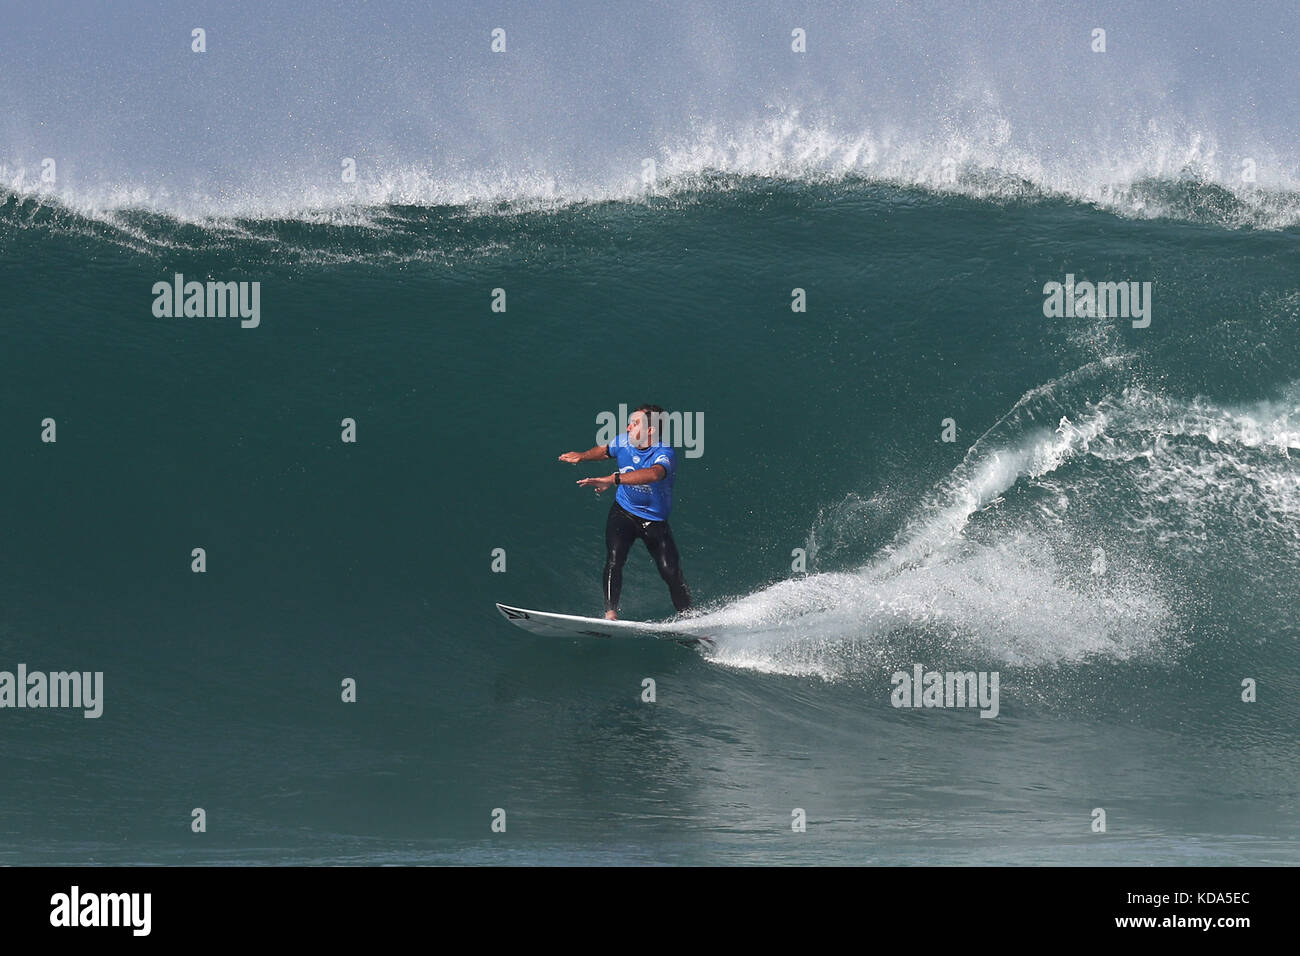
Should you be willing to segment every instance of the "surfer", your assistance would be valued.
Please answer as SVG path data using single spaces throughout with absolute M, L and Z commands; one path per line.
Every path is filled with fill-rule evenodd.
M 680 613 L 691 606 L 691 597 L 681 570 L 679 556 L 668 521 L 677 464 L 675 449 L 658 443 L 664 410 L 656 405 L 641 405 L 629 418 L 626 434 L 607 445 L 596 446 L 585 452 L 566 452 L 558 458 L 567 463 L 589 462 L 610 458 L 617 459 L 618 470 L 609 476 L 580 479 L 578 486 L 594 488 L 597 494 L 611 487 L 618 487 L 608 515 L 605 532 L 607 557 L 604 572 L 605 619 L 617 620 L 622 583 L 622 570 L 631 547 L 638 538 L 644 541 L 663 579 L 667 583 L 674 606 Z

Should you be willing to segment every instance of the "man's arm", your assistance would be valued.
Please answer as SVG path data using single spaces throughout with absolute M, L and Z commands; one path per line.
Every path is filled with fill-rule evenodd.
M 663 465 L 655 465 L 650 468 L 636 470 L 620 474 L 620 484 L 638 485 L 653 483 L 664 479 L 668 473 Z
M 636 470 L 620 474 L 617 479 L 619 484 L 639 485 L 652 483 L 662 480 L 668 475 L 665 466 L 657 464 L 649 468 Z M 577 481 L 578 485 L 584 487 L 594 487 L 598 494 L 611 487 L 615 487 L 615 479 L 614 475 L 602 477 L 587 478 Z
M 584 452 L 569 451 L 559 456 L 558 460 L 567 463 L 573 463 L 595 461 L 604 459 L 609 457 L 607 445 L 598 445 Z

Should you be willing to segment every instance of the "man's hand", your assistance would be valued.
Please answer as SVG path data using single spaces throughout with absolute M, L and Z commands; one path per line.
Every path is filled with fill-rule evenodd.
M 559 456 L 558 460 L 567 463 L 578 463 L 583 461 L 583 453 L 573 451 L 569 451 Z
M 609 488 L 614 486 L 614 477 L 612 475 L 603 477 L 595 477 L 580 479 L 575 483 L 581 487 L 593 487 L 598 495 Z

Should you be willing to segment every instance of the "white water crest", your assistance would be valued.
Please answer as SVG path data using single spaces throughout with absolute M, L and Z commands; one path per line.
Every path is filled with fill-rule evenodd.
M 1081 405 L 1074 419 L 1062 416 L 1053 430 L 1035 422 L 1075 385 L 1123 368 L 1118 359 L 1095 364 L 1033 391 L 972 447 L 965 460 L 878 555 L 854 570 L 814 573 L 785 581 L 693 618 L 688 627 L 715 635 L 711 660 L 734 667 L 835 680 L 896 663 L 901 645 L 962 664 L 1051 665 L 1075 661 L 1160 656 L 1175 649 L 1181 639 L 1178 610 L 1195 602 L 1177 570 L 1185 562 L 1247 563 L 1268 546 L 1267 572 L 1285 580 L 1300 573 L 1300 383 L 1293 383 L 1273 399 L 1235 408 L 1199 398 L 1174 399 L 1132 384 Z M 1277 554 L 1292 555 L 1288 568 L 1276 568 Z
M 209 12 L 207 51 L 191 51 L 189 28 L 137 0 L 78 10 L 78 29 L 95 40 L 70 47 L 66 19 L 56 6 L 26 10 L 21 27 L 0 33 L 0 186 L 22 196 L 45 195 L 85 214 L 127 208 L 151 209 L 181 218 L 305 218 L 401 204 L 487 208 L 507 204 L 539 207 L 681 195 L 721 176 L 827 182 L 855 178 L 998 200 L 1057 195 L 1131 216 L 1205 219 L 1231 227 L 1280 228 L 1300 222 L 1300 108 L 1291 96 L 1300 8 L 1287 0 L 1265 0 L 1246 15 L 1232 2 L 1071 3 L 1067 0 L 1004 4 L 828 0 L 805 10 L 776 0 L 731 0 L 705 5 L 676 0 L 618 10 L 595 0 L 502 11 L 507 50 L 492 52 L 489 22 L 471 5 L 389 2 L 382 16 L 358 16 L 351 5 L 288 0 L 269 9 L 234 2 Z

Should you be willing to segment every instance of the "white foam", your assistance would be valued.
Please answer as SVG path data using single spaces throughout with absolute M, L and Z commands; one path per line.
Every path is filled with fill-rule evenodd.
M 1061 153 L 1020 142 L 1010 122 L 994 109 L 932 130 L 907 132 L 885 127 L 846 128 L 832 119 L 808 119 L 799 108 L 784 108 L 760 118 L 734 124 L 700 123 L 640 156 L 611 157 L 603 172 L 579 177 L 558 169 L 499 164 L 476 169 L 400 163 L 377 167 L 352 185 L 302 176 L 260 174 L 256 183 L 184 190 L 143 182 L 119 182 L 50 187 L 40 181 L 39 170 L 0 164 L 0 181 L 17 195 L 52 199 L 91 218 L 118 209 L 146 209 L 194 223 L 219 218 L 284 219 L 377 226 L 376 209 L 393 205 L 461 207 L 479 213 L 555 209 L 584 203 L 672 198 L 700 189 L 726 189 L 753 177 L 815 183 L 866 180 L 996 201 L 1053 196 L 1094 204 L 1128 217 L 1209 218 L 1222 225 L 1278 229 L 1300 222 L 1300 180 L 1293 163 L 1258 144 L 1221 147 L 1213 137 L 1180 124 L 1163 128 L 1153 123 L 1125 131 L 1107 146 Z M 1160 188 L 1179 183 L 1215 187 L 1234 200 L 1229 209 L 1188 209 L 1183 192 Z M 1258 183 L 1243 183 L 1239 163 L 1243 152 L 1258 163 Z M 642 182 L 642 160 L 656 162 L 657 181 L 649 187 Z
M 781 584 L 691 622 L 692 628 L 711 628 L 717 642 L 710 658 L 723 665 L 834 680 L 895 661 L 904 638 L 962 666 L 988 661 L 1010 665 L 1053 664 L 1097 655 L 1119 660 L 1147 651 L 1161 641 L 1172 616 L 1167 598 L 1151 580 L 1122 576 L 1076 584 L 1042 541 L 1020 536 L 991 547 L 973 547 L 924 565 L 889 572 L 876 565 L 853 573 L 823 574 Z
M 1223 407 L 1204 399 L 1178 400 L 1132 386 L 1088 404 L 1050 431 L 1034 424 L 1008 448 L 996 444 L 1032 413 L 1076 374 L 1035 390 L 973 447 L 963 463 L 889 548 L 855 571 L 812 574 L 775 585 L 691 620 L 691 628 L 710 628 L 717 642 L 710 659 L 727 666 L 834 680 L 895 662 L 903 646 L 967 667 L 982 661 L 1038 666 L 1100 657 L 1115 660 L 1163 652 L 1179 643 L 1176 609 L 1193 597 L 1181 593 L 1177 575 L 1131 556 L 1154 545 L 1172 561 L 1223 546 L 1224 535 L 1250 549 L 1260 533 L 1278 536 L 1288 554 L 1300 543 L 1300 461 L 1289 453 L 1300 446 L 1300 383 L 1294 383 L 1275 399 L 1240 407 Z M 1047 503 L 1001 514 L 977 535 L 968 534 L 972 518 L 982 507 L 1002 512 L 1002 496 L 1021 480 L 1047 494 Z M 1076 541 L 1061 516 L 1072 508 L 1103 512 L 1092 525 L 1106 527 L 1105 538 Z M 1106 497 L 1115 486 L 1137 495 L 1120 503 Z M 1089 567 L 1099 550 L 1106 559 Z

